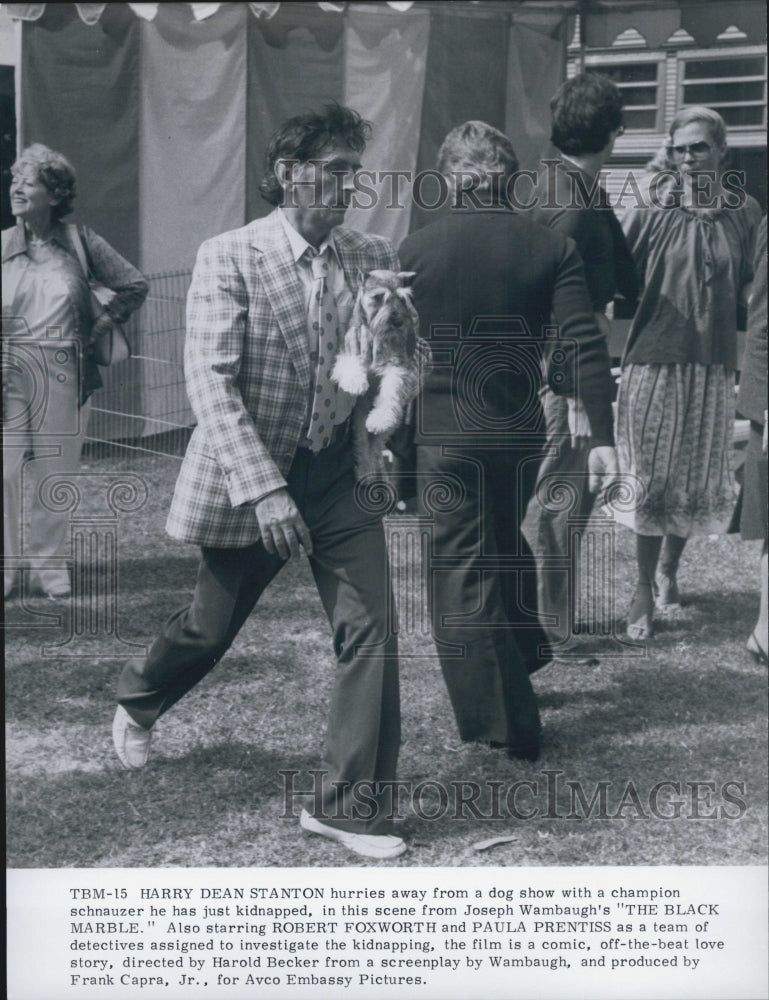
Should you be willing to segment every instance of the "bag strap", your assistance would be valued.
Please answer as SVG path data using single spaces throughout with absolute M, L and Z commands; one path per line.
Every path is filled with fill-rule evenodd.
M 90 271 L 88 266 L 82 238 L 78 226 L 74 224 L 67 224 L 67 229 L 72 243 L 76 252 L 80 265 L 87 280 L 90 280 Z

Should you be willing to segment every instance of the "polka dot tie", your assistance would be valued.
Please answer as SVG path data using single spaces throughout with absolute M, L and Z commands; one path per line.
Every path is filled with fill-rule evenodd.
M 308 312 L 309 342 L 311 346 L 310 361 L 315 370 L 309 426 L 307 435 L 309 448 L 315 453 L 329 445 L 335 427 L 347 418 L 351 407 L 347 397 L 329 377 L 336 358 L 340 336 L 339 321 L 336 303 L 329 287 L 328 276 L 328 259 L 325 251 L 320 255 L 315 255 L 311 259 L 313 281 Z

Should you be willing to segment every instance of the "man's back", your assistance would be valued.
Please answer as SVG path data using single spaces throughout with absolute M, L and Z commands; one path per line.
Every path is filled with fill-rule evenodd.
M 539 388 L 538 371 L 544 328 L 551 327 L 554 315 L 562 337 L 581 342 L 580 361 L 582 377 L 590 378 L 596 363 L 605 367 L 605 358 L 597 359 L 593 346 L 596 333 L 582 265 L 573 242 L 535 222 L 532 217 L 503 208 L 491 210 L 459 210 L 406 238 L 399 251 L 403 268 L 417 273 L 413 284 L 415 305 L 420 316 L 421 333 L 433 349 L 433 370 L 425 385 L 422 402 L 424 420 L 447 432 L 466 432 L 468 424 L 457 424 L 457 397 L 473 393 L 479 383 L 474 372 L 483 380 L 480 425 L 488 418 L 497 423 L 530 405 Z M 456 338 L 474 345 L 485 343 L 483 373 L 477 363 L 463 367 Z M 514 343 L 519 355 L 517 372 L 513 356 L 490 345 Z M 539 407 L 531 406 L 529 428 L 539 425 Z M 454 364 L 442 363 L 441 347 L 453 350 Z M 560 388 L 565 391 L 573 376 L 565 371 Z M 475 408 L 472 399 L 465 408 L 460 400 L 460 411 Z M 474 348 L 464 344 L 465 357 Z M 600 400 L 600 410 L 606 411 L 605 400 Z M 606 421 L 604 411 L 598 422 Z
M 429 337 L 429 324 L 459 324 L 463 336 L 467 335 L 473 320 L 479 316 L 521 315 L 534 330 L 549 319 L 553 287 L 565 241 L 532 221 L 529 217 L 504 208 L 492 210 L 457 210 L 435 223 L 409 236 L 401 245 L 402 265 L 417 272 L 413 284 L 415 299 L 421 304 L 422 336 Z

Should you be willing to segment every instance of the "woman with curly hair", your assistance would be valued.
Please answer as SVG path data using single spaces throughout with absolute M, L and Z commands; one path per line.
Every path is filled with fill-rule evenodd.
M 57 512 L 47 495 L 53 484 L 50 478 L 77 470 L 88 417 L 90 394 L 101 385 L 93 348 L 100 337 L 110 332 L 113 321 L 120 324 L 144 302 L 148 289 L 146 279 L 89 227 L 65 225 L 62 221 L 72 210 L 75 193 L 75 172 L 64 156 L 39 143 L 26 148 L 12 167 L 11 208 L 17 225 L 2 232 L 3 329 L 3 378 L 4 596 L 13 592 L 22 563 L 30 568 L 29 590 L 38 589 L 50 598 L 67 598 L 71 591 L 66 559 L 68 518 Z M 104 312 L 94 320 L 90 288 L 81 258 L 94 279 L 116 293 Z
M 677 113 L 668 134 L 668 154 L 677 174 L 676 183 L 665 187 L 657 204 L 635 207 L 626 214 L 622 224 L 644 286 L 624 353 L 618 402 L 617 447 L 620 470 L 636 497 L 632 508 L 614 515 L 636 532 L 638 581 L 628 616 L 627 637 L 642 641 L 652 636 L 654 606 L 666 608 L 680 604 L 677 577 L 678 563 L 689 535 L 726 532 L 736 498 L 731 458 L 734 413 L 734 373 L 737 366 L 737 309 L 752 274 L 752 255 L 759 210 L 754 200 L 724 183 L 723 169 L 727 152 L 725 123 L 717 111 L 694 105 Z

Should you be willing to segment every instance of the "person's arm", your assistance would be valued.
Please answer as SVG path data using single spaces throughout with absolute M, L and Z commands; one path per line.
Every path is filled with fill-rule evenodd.
M 184 353 L 184 365 L 187 393 L 209 453 L 221 468 L 229 498 L 233 506 L 252 504 L 286 486 L 286 481 L 260 438 L 253 420 L 245 407 L 238 382 L 249 313 L 249 300 L 246 285 L 228 244 L 220 237 L 204 242 L 198 253 L 187 301 L 187 325 Z
M 635 265 L 635 270 L 638 283 L 637 291 L 639 295 L 644 283 L 649 244 L 649 238 L 654 214 L 652 209 L 643 207 L 635 207 L 628 210 L 623 217 L 621 227 L 625 237 L 626 244 Z
M 607 239 L 607 231 L 598 210 L 575 206 L 542 212 L 542 216 L 549 228 L 574 241 L 583 265 L 586 285 L 594 313 L 602 311 L 614 296 L 614 285 L 613 246 Z
M 597 326 L 585 283 L 583 265 L 572 240 L 566 240 L 562 248 L 556 271 L 552 305 L 553 316 L 559 329 L 559 338 L 548 351 L 547 364 L 547 382 L 556 394 L 575 397 L 582 403 L 589 422 L 593 447 L 604 446 L 612 447 L 614 443 L 612 405 L 613 391 L 608 350 L 604 334 Z M 566 356 L 566 363 L 559 366 L 552 362 L 556 347 L 562 348 Z
M 140 307 L 146 298 L 149 290 L 148 282 L 138 269 L 118 253 L 107 241 L 87 227 L 81 227 L 89 265 L 95 279 L 116 293 L 105 308 L 108 317 L 118 323 L 124 323 L 132 313 Z
M 640 283 L 635 262 L 622 227 L 614 212 L 611 208 L 607 208 L 612 240 L 614 264 L 615 288 L 613 292 L 613 297 L 618 294 L 622 296 L 631 307 L 636 302 L 640 289 Z

